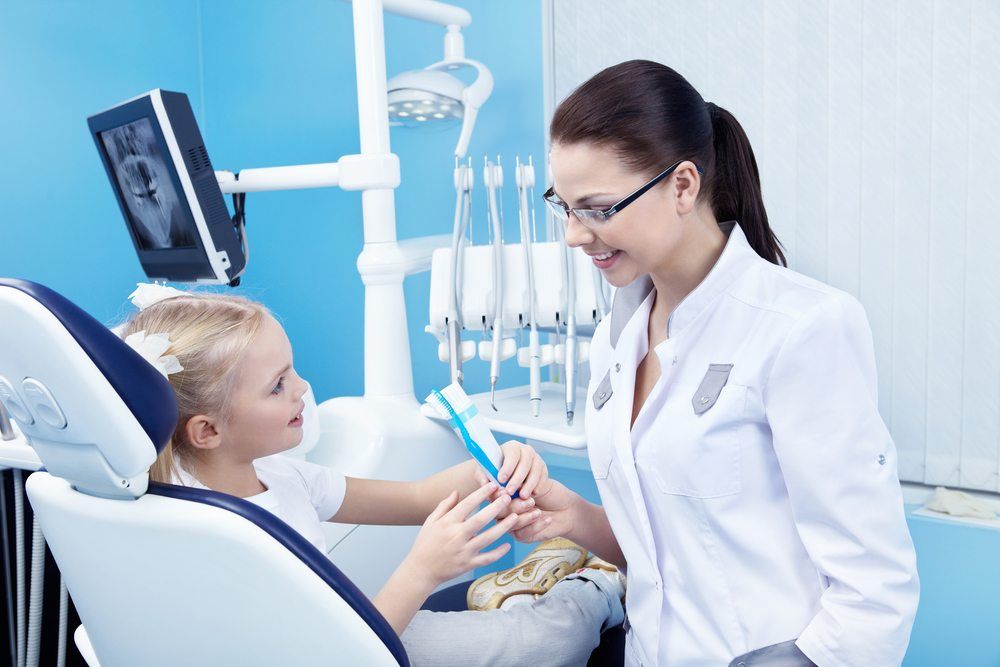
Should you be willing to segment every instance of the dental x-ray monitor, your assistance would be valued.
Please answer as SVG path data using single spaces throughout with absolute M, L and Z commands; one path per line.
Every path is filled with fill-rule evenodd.
M 186 94 L 156 89 L 89 118 L 88 124 L 113 188 L 143 269 L 149 278 L 182 282 L 235 284 L 244 269 L 246 261 L 242 236 L 229 214 Z

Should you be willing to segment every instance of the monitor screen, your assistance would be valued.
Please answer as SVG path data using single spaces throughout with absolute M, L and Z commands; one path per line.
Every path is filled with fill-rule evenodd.
M 100 136 L 128 214 L 128 221 L 142 250 L 194 248 L 198 232 L 193 219 L 182 204 L 149 118 L 140 119 L 100 132 Z

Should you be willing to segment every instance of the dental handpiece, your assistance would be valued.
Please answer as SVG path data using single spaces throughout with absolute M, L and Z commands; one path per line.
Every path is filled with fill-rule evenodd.
M 563 249 L 566 259 L 567 298 L 566 319 L 565 368 L 566 396 L 566 410 L 567 424 L 572 426 L 575 412 L 577 348 L 576 323 L 576 290 L 574 264 L 572 251 L 565 243 L 565 236 L 563 232 Z
M 461 307 L 459 301 L 459 286 L 462 280 L 461 271 L 461 256 L 464 246 L 463 242 L 467 223 L 468 200 L 467 191 L 467 166 L 459 165 L 456 157 L 455 177 L 456 204 L 452 243 L 451 268 L 451 282 L 449 288 L 449 307 L 447 319 L 447 329 L 451 382 L 461 385 L 463 381 L 461 346 Z
M 452 226 L 451 239 L 451 282 L 448 286 L 448 314 L 447 318 L 448 334 L 448 362 L 451 369 L 451 380 L 453 384 L 462 384 L 462 359 L 460 337 L 462 335 L 458 320 L 461 309 L 458 304 L 458 286 L 461 279 L 459 272 L 459 256 L 462 251 L 464 232 L 463 228 L 465 209 L 465 165 L 458 165 L 458 158 L 455 158 L 455 221 Z
M 502 173 L 498 165 L 493 165 L 486 159 L 486 170 L 489 174 L 486 180 L 488 199 L 488 207 L 493 229 L 493 246 L 494 250 L 493 275 L 494 309 L 490 373 L 491 395 L 491 407 L 498 412 L 495 403 L 495 392 L 500 376 L 500 368 L 502 337 L 503 293 L 502 240 L 502 222 L 497 203 L 497 188 L 502 186 Z
M 516 177 L 519 194 L 519 218 L 528 287 L 529 363 L 530 391 L 529 398 L 533 417 L 539 417 L 541 400 L 540 347 L 536 319 L 536 296 L 534 282 L 532 254 L 532 244 L 533 240 L 529 221 L 528 188 L 533 182 L 533 168 L 520 164 L 519 155 L 516 159 Z

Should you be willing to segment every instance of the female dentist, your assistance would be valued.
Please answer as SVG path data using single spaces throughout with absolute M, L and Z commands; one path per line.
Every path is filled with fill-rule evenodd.
M 589 459 L 604 507 L 588 503 L 556 481 L 535 500 L 543 516 L 515 534 L 526 542 L 562 534 L 628 570 L 626 664 L 672 667 L 767 666 L 884 667 L 902 662 L 919 598 L 915 556 L 905 520 L 894 445 L 878 413 L 872 336 L 861 305 L 850 295 L 787 269 L 763 205 L 756 162 L 744 131 L 730 113 L 706 101 L 685 79 L 665 65 L 632 60 L 599 72 L 560 104 L 551 124 L 553 188 L 544 196 L 566 226 L 567 244 L 584 250 L 618 290 L 611 315 L 601 323 L 592 341 L 586 423 Z

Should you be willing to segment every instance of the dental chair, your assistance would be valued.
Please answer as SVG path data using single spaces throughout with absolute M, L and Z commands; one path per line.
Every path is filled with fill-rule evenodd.
M 78 649 L 90 667 L 125 665 L 294 665 L 409 666 L 409 662 L 399 638 L 373 605 L 329 559 L 298 533 L 265 510 L 241 499 L 212 491 L 151 482 L 146 471 L 173 434 L 177 419 L 176 396 L 165 378 L 107 328 L 53 290 L 27 281 L 0 278 L 0 398 L 45 466 L 26 480 L 27 495 L 83 624 L 73 635 Z M 619 627 L 604 634 L 588 665 L 621 665 L 624 652 L 624 632 Z M 468 581 L 435 593 L 424 607 L 436 611 L 464 610 Z
M 244 500 L 210 491 L 149 482 L 147 470 L 172 434 L 178 417 L 175 397 L 166 379 L 104 326 L 54 291 L 27 281 L 0 278 L 0 397 L 38 454 L 45 468 L 27 478 L 27 494 L 84 625 L 74 635 L 89 664 L 116 665 L 236 664 L 245 665 L 409 665 L 398 636 L 368 600 L 319 550 L 270 513 Z

